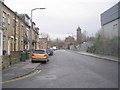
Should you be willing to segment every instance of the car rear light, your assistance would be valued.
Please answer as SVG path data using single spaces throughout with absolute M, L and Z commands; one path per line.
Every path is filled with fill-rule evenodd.
M 34 54 L 31 55 L 34 56 Z
M 47 57 L 49 55 L 45 54 L 44 57 Z

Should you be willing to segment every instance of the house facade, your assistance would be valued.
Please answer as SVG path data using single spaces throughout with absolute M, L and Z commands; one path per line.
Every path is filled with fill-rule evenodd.
M 75 42 L 75 41 L 74 37 L 70 36 L 69 35 L 66 39 L 65 37 L 65 43 L 64 48 L 69 49 L 70 47 L 71 44 L 72 46 Z
M 3 51 L 2 53 L 3 49 L 3 43 L 2 45 L 3 39 L 3 33 L 1 29 L 0 30 L 0 56 L 1 58 Z
M 3 33 L 3 40 L 1 41 L 2 43 L 2 49 L 4 49 L 0 51 L 4 52 L 3 55 L 5 54 L 10 55 L 10 52 L 13 51 L 23 51 L 25 49 L 30 49 L 30 26 L 31 28 L 30 23 L 30 19 L 28 15 L 26 14 L 21 14 L 24 16 L 21 16 L 16 12 L 13 11 L 2 2 L 1 3 L 1 7 L 0 11 L 1 9 L 1 13 L 0 16 L 1 14 L 0 22 L 1 20 L 1 25 Z
M 37 25 L 33 22 L 32 26 L 33 24 L 32 35 L 32 49 L 39 49 L 39 28 L 35 26 Z
M 119 28 L 120 24 L 119 26 L 120 18 L 120 2 L 118 2 L 118 3 L 103 13 L 101 15 L 101 24 L 104 37 L 108 38 L 112 39 L 110 38 L 117 37 L 118 36 L 118 32 Z
M 26 14 L 18 14 L 18 15 L 22 20 L 24 22 L 23 27 L 24 31 L 23 29 L 23 42 L 24 46 L 23 44 L 23 49 L 29 50 L 30 48 L 30 27 L 31 29 L 30 17 Z
M 0 57 L 1 59 L 3 48 L 3 34 L 2 25 L 1 21 L 2 23 L 2 10 L 0 9 Z M 3 8 L 2 7 L 2 2 L 0 0 L 0 8 Z
M 18 46 L 18 36 L 17 38 L 18 26 L 17 28 L 18 24 L 18 18 L 15 12 L 14 12 L 3 3 L 2 4 L 2 19 L 1 17 L 2 21 L 3 37 L 3 51 L 7 54 L 9 55 L 10 53 L 10 51 L 14 51 L 18 49 L 16 49 Z
M 39 49 L 47 49 L 48 47 L 48 43 L 47 38 L 39 38 Z
M 31 38 L 32 37 L 32 48 L 35 49 L 39 49 L 39 28 L 35 26 L 37 25 L 34 23 L 32 24 L 33 26 L 33 28 L 31 28 L 31 20 L 29 16 L 26 14 L 19 14 L 16 12 L 12 11 L 9 7 L 4 4 L 5 3 L 0 1 L 0 54 L 5 54 L 10 55 L 11 51 L 22 51 L 26 49 L 26 50 L 30 50 Z M 31 31 L 29 30 L 32 30 L 32 36 L 31 35 Z
M 13 51 L 17 51 L 24 50 L 24 43 L 23 38 L 25 29 L 27 26 L 25 22 L 21 19 L 22 18 L 18 16 L 17 12 L 12 11 L 12 10 L 3 3 L 2 4 L 2 11 L 1 18 L 2 26 L 1 24 L 3 31 L 3 52 L 6 52 L 2 54 L 4 55 L 5 54 L 11 55 L 10 54 L 10 52 Z

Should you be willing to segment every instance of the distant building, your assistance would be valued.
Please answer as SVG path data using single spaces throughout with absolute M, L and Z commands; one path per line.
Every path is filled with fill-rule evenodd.
M 81 37 L 82 33 L 81 35 L 81 29 L 82 28 L 78 27 L 77 32 L 77 43 L 80 44 L 82 43 L 82 35 Z
M 104 37 L 108 38 L 112 38 L 113 37 L 118 36 L 118 32 L 120 24 L 119 21 L 120 23 L 120 2 L 118 2 L 118 3 L 103 13 L 101 15 L 101 24 L 103 32 Z
M 39 38 L 39 49 L 47 49 L 48 47 L 48 42 L 47 38 Z
M 69 35 L 66 39 L 65 37 L 65 44 L 64 48 L 69 49 L 70 47 L 69 46 L 75 43 L 75 41 L 74 37 L 70 36 Z

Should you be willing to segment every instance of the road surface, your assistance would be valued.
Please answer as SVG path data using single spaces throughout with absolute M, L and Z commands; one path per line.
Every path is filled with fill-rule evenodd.
M 117 62 L 113 62 L 108 60 L 104 60 L 96 58 L 83 55 L 82 55 L 78 53 L 62 50 L 58 50 L 54 51 L 54 56 L 50 56 L 50 60 L 49 62 L 45 64 L 46 63 L 41 64 L 41 66 L 37 68 L 39 69 L 40 68 L 42 69 L 40 73 L 36 74 L 33 76 L 25 78 L 21 80 L 17 80 L 13 82 L 5 83 L 3 84 L 3 88 L 118 88 L 118 64 Z

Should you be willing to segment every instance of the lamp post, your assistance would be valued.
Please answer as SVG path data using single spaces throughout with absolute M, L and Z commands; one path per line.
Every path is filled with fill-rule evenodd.
M 31 10 L 31 24 L 30 37 L 30 56 L 32 53 L 32 30 L 33 28 L 32 19 L 33 15 L 32 17 L 33 10 L 34 11 L 38 9 L 42 10 L 43 9 L 47 9 L 45 8 L 35 8 Z

